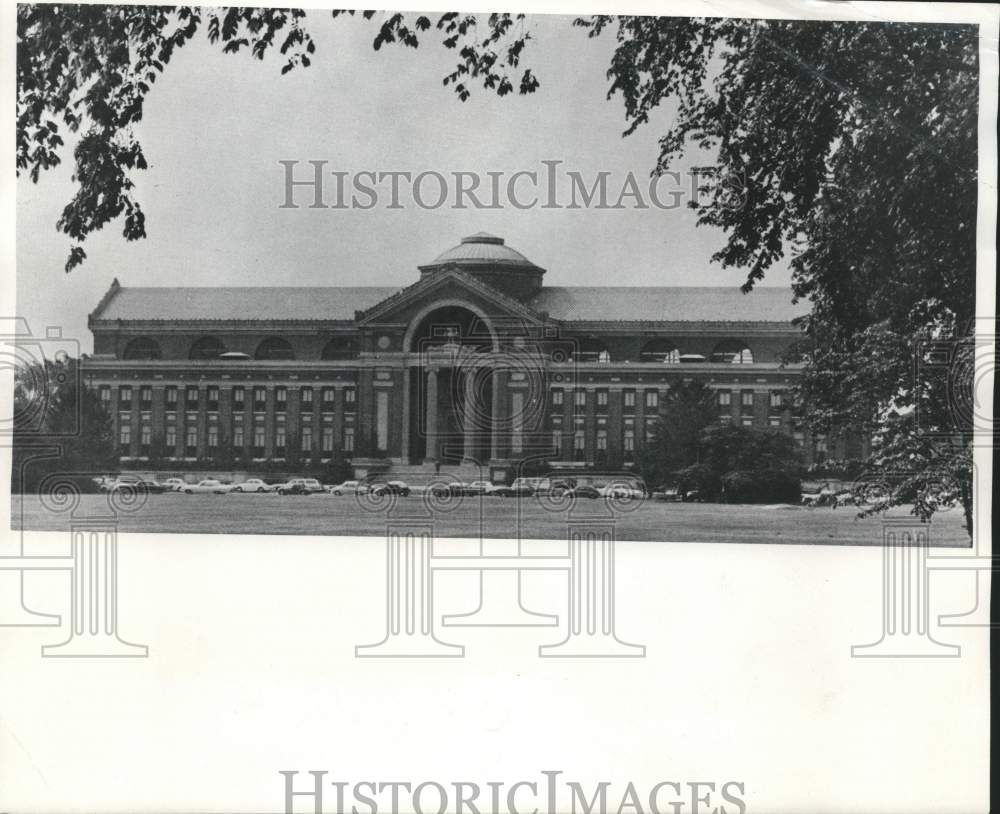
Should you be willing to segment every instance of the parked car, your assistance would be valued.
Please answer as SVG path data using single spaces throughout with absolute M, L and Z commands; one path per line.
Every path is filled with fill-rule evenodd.
M 322 493 L 326 491 L 316 478 L 294 478 L 285 483 L 278 485 L 277 490 L 278 494 L 284 495 L 295 494 L 307 494 Z
M 511 485 L 511 491 L 514 496 L 530 496 L 547 491 L 549 482 L 547 478 L 531 477 L 520 477 L 515 479 Z
M 596 499 L 602 497 L 601 490 L 592 485 L 586 484 L 576 486 L 569 491 L 569 494 L 576 498 L 581 498 Z
M 644 500 L 647 495 L 645 489 L 635 482 L 625 481 L 615 481 L 607 484 L 598 488 L 603 497 L 619 500 Z
M 166 479 L 163 484 L 166 491 L 181 491 L 186 484 L 186 482 L 181 478 L 174 477 Z
M 370 485 L 366 482 L 355 480 L 347 480 L 340 484 L 328 487 L 327 491 L 331 494 L 340 496 L 346 494 L 366 494 L 370 489 Z
M 409 496 L 411 491 L 409 486 L 405 482 L 398 480 L 392 480 L 384 483 L 373 484 L 370 489 L 370 494 L 377 497 L 381 497 L 390 494 L 402 496 Z
M 268 493 L 276 491 L 276 486 L 265 482 L 261 479 L 257 478 L 250 478 L 242 482 L 232 486 L 231 492 L 248 493 Z
M 230 486 L 216 479 L 204 479 L 196 484 L 184 484 L 181 491 L 186 494 L 225 494 L 230 490 Z
M 492 496 L 502 495 L 504 490 L 508 488 L 504 486 L 498 486 L 487 480 L 478 480 L 465 484 L 466 495 L 477 496 L 481 495 Z
M 143 491 L 149 494 L 158 494 L 162 493 L 166 490 L 164 486 L 156 481 L 151 479 L 142 479 L 137 477 L 123 476 L 117 479 L 107 486 L 106 491 L 111 492 L 121 490 L 135 489 L 137 491 Z

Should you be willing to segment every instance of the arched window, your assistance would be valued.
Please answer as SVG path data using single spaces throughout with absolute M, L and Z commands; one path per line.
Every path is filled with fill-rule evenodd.
M 358 346 L 355 338 L 347 336 L 334 337 L 322 348 L 321 357 L 322 360 L 340 360 L 356 358 L 358 354 Z
M 225 345 L 219 338 L 212 336 L 205 336 L 200 338 L 190 347 L 189 359 L 196 360 L 216 359 L 227 350 Z
M 261 341 L 257 348 L 255 355 L 255 359 L 260 360 L 293 360 L 295 357 L 294 352 L 290 344 L 285 340 L 279 337 L 269 337 Z
M 640 353 L 640 362 L 676 364 L 680 361 L 679 349 L 668 339 L 658 338 L 647 342 L 643 347 Z
M 123 355 L 123 359 L 128 360 L 157 360 L 162 359 L 162 353 L 159 344 L 154 340 L 148 337 L 139 337 L 130 341 L 125 348 Z
M 754 360 L 750 348 L 743 342 L 739 340 L 725 340 L 719 343 L 713 351 L 710 361 L 717 363 L 746 364 L 752 364 Z
M 596 362 L 604 364 L 612 362 L 610 353 L 606 347 L 600 340 L 592 338 L 588 338 L 580 340 L 576 356 L 577 361 L 582 362 Z

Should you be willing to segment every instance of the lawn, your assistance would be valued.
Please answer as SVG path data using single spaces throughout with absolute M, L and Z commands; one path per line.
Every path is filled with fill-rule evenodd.
M 255 495 L 186 495 L 171 493 L 150 496 L 138 510 L 118 513 L 118 528 L 126 532 L 384 536 L 387 520 L 413 519 L 433 522 L 438 537 L 553 539 L 565 539 L 568 523 L 613 524 L 618 540 L 851 545 L 877 545 L 882 541 L 881 519 L 856 519 L 853 509 L 812 508 L 784 505 L 778 506 L 644 502 L 627 511 L 615 511 L 602 500 L 581 500 L 571 508 L 547 506 L 531 498 L 465 498 L 430 507 L 418 496 L 396 499 L 391 507 L 369 505 L 352 497 Z M 70 513 L 57 513 L 43 506 L 37 496 L 12 496 L 12 526 L 17 530 L 67 530 Z M 933 546 L 969 547 L 959 510 L 939 514 L 931 525 L 930 541 Z M 109 514 L 108 500 L 102 495 L 82 495 L 75 512 L 78 517 Z M 891 517 L 909 517 L 907 507 L 894 510 Z

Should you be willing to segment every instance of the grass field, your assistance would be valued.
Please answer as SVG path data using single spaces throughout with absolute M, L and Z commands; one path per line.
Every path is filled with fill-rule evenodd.
M 882 539 L 880 518 L 857 520 L 852 509 L 810 508 L 785 505 L 774 506 L 646 502 L 627 512 L 614 512 L 601 500 L 581 500 L 570 510 L 551 511 L 534 499 L 466 498 L 430 510 L 421 497 L 397 498 L 388 517 L 432 519 L 439 537 L 554 539 L 566 538 L 568 522 L 613 520 L 618 540 L 851 545 L 878 545 Z M 120 531 L 129 532 L 383 536 L 387 517 L 386 507 L 374 508 L 351 497 L 254 495 L 187 495 L 169 493 L 148 496 L 146 503 L 135 511 L 118 513 Z M 55 512 L 43 505 L 37 496 L 12 497 L 12 526 L 17 530 L 67 530 L 70 514 Z M 929 539 L 934 546 L 965 547 L 970 543 L 957 510 L 938 515 L 933 522 Z M 82 495 L 76 512 L 79 517 L 109 512 L 105 495 Z M 906 517 L 909 511 L 903 506 L 889 516 Z

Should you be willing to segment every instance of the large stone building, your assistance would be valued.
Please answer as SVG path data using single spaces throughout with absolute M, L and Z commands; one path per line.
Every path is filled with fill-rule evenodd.
M 377 466 L 399 471 L 419 464 L 451 465 L 473 460 L 500 478 L 513 462 L 538 455 L 562 466 L 629 466 L 648 439 L 667 390 L 680 379 L 699 378 L 716 390 L 720 421 L 787 431 L 801 444 L 807 461 L 826 454 L 822 439 L 808 439 L 792 415 L 787 391 L 800 371 L 796 365 L 783 366 L 780 357 L 799 334 L 790 321 L 805 309 L 791 303 L 788 288 L 759 288 L 746 296 L 734 287 L 545 287 L 544 271 L 497 237 L 477 233 L 419 268 L 420 278 L 404 289 L 372 287 L 275 287 L 229 288 L 123 287 L 116 280 L 89 317 L 95 353 L 85 361 L 85 376 L 113 416 L 124 466 L 142 467 L 144 461 L 213 462 L 229 467 L 273 465 L 277 472 L 334 458 L 350 458 L 360 471 Z

